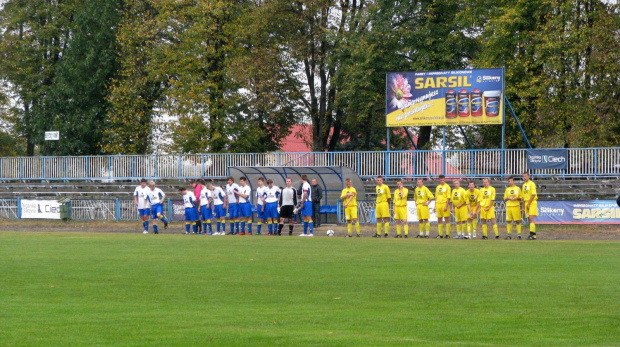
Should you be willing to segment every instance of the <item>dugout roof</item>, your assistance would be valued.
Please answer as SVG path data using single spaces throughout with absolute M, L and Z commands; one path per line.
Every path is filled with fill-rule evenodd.
M 363 199 L 365 195 L 365 190 L 362 179 L 355 171 L 346 167 L 338 166 L 316 167 L 256 167 L 229 167 L 228 172 L 237 182 L 240 177 L 246 177 L 250 186 L 254 192 L 257 187 L 257 182 L 258 178 L 272 179 L 275 186 L 282 187 L 286 186 L 285 181 L 288 177 L 292 178 L 294 188 L 299 189 L 301 182 L 301 175 L 307 175 L 310 183 L 312 179 L 316 178 L 319 184 L 323 189 L 323 198 L 320 204 L 327 205 L 336 205 L 337 201 L 340 196 L 342 190 L 345 186 L 344 178 L 351 178 L 353 187 L 358 191 L 358 195 Z

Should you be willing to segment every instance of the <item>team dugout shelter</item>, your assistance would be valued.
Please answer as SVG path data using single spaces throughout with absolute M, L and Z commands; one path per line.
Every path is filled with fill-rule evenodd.
M 228 175 L 233 177 L 237 183 L 240 177 L 246 177 L 253 193 L 252 198 L 252 205 L 255 201 L 255 192 L 258 185 L 258 178 L 271 179 L 274 185 L 282 188 L 286 186 L 285 180 L 290 177 L 293 182 L 293 188 L 299 189 L 301 185 L 301 176 L 306 175 L 310 184 L 312 179 L 316 179 L 323 192 L 320 213 L 327 219 L 329 215 L 336 215 L 337 211 L 337 203 L 341 193 L 345 186 L 345 179 L 350 177 L 353 188 L 354 186 L 358 193 L 358 199 L 364 199 L 365 193 L 363 182 L 359 175 L 353 170 L 349 168 L 340 166 L 310 167 L 303 166 L 297 167 L 273 167 L 237 166 L 228 168 Z

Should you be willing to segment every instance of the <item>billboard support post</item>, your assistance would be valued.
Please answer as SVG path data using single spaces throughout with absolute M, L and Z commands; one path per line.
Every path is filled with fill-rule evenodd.
M 531 144 L 518 118 L 507 97 L 506 95 L 505 97 L 505 101 L 509 108 L 523 137 L 526 144 L 530 149 L 532 148 Z
M 443 127 L 442 151 L 442 174 L 445 175 L 446 153 L 446 126 Z

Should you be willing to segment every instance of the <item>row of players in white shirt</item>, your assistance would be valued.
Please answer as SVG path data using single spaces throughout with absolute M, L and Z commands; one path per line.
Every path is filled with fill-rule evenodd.
M 252 190 L 242 179 L 241 184 L 229 183 L 225 186 L 226 193 L 218 186 L 211 184 L 203 185 L 200 194 L 200 206 L 206 206 L 213 202 L 212 206 L 225 205 L 231 203 L 236 203 L 240 204 L 250 202 L 250 197 L 252 194 Z M 137 199 L 137 203 L 138 209 L 150 209 L 151 205 L 160 204 L 165 198 L 165 194 L 160 188 L 139 185 L 134 191 L 134 195 Z M 265 203 L 271 203 L 278 202 L 280 195 L 280 188 L 275 186 L 265 186 L 260 180 L 255 193 L 255 206 L 261 206 Z M 188 191 L 184 196 L 184 207 L 190 208 L 195 206 L 196 199 L 193 192 Z M 302 189 L 306 196 L 305 201 L 311 202 L 311 189 L 308 182 L 303 182 Z

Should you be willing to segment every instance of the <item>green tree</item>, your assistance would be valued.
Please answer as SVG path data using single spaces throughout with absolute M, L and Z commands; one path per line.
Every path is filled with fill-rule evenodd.
M 100 0 L 85 2 L 73 0 L 64 1 L 42 0 L 23 1 L 12 0 L 6 2 L 0 13 L 0 26 L 2 30 L 0 45 L 0 76 L 6 83 L 6 93 L 17 102 L 13 118 L 15 131 L 27 141 L 27 155 L 34 155 L 36 145 L 41 146 L 43 154 L 95 154 L 99 152 L 102 125 L 107 112 L 107 105 L 105 101 L 106 85 L 116 70 L 115 32 L 118 21 L 121 0 L 108 1 Z M 52 144 L 44 142 L 44 133 L 47 129 L 61 131 L 61 141 Z

